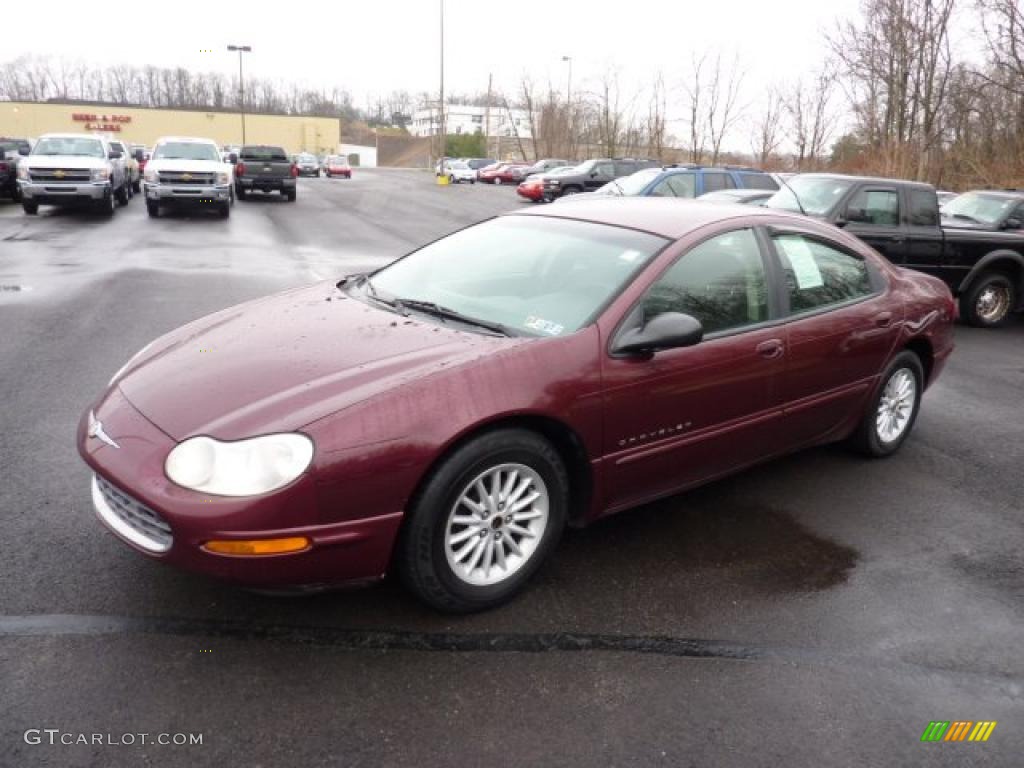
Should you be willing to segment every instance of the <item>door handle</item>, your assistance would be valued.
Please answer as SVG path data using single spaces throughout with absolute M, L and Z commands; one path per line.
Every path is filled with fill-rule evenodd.
M 887 328 L 892 324 L 893 316 L 891 312 L 884 312 L 875 316 L 874 321 L 876 326 L 883 328 Z
M 760 343 L 755 347 L 756 351 L 759 355 L 768 359 L 774 359 L 779 357 L 783 354 L 784 348 L 783 342 L 779 339 L 771 339 Z

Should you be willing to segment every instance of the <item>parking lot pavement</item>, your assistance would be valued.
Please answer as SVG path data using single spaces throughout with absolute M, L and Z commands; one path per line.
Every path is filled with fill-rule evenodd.
M 356 170 L 354 180 L 302 179 L 296 204 L 273 199 L 238 202 L 229 221 L 190 215 L 149 220 L 138 198 L 108 221 L 65 212 L 28 217 L 10 203 L 0 202 L 0 375 L 4 397 L 0 438 L 0 765 L 561 765 L 885 766 L 894 765 L 1019 765 L 1024 749 L 1024 559 L 1023 320 L 993 332 L 957 327 L 957 350 L 939 382 L 926 396 L 915 433 L 897 456 L 868 462 L 836 446 L 805 452 L 566 534 L 554 560 L 517 601 L 496 611 L 467 617 L 434 615 L 393 584 L 299 599 L 264 598 L 150 563 L 104 532 L 91 513 L 87 470 L 75 454 L 74 431 L 80 413 L 124 360 L 152 338 L 204 313 L 280 289 L 376 266 L 431 238 L 520 204 L 511 187 L 435 187 L 425 172 Z M 27 745 L 22 734 L 32 728 L 101 734 L 201 732 L 202 746 Z M 920 743 L 931 720 L 996 720 L 999 724 L 985 744 Z

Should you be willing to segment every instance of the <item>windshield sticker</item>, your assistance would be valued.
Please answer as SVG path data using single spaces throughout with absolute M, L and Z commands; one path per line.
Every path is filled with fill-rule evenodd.
M 775 242 L 780 246 L 792 266 L 797 285 L 800 290 L 812 289 L 823 286 L 823 278 L 808 244 L 802 237 L 778 237 Z
M 563 332 L 564 326 L 544 319 L 536 316 L 531 315 L 526 318 L 524 325 L 525 327 L 553 336 L 558 336 Z

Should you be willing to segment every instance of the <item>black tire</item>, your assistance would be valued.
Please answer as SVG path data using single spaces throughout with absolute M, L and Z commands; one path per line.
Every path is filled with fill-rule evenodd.
M 499 605 L 514 596 L 536 572 L 555 548 L 565 526 L 568 507 L 568 475 L 559 455 L 549 442 L 536 433 L 522 429 L 499 429 L 473 438 L 455 451 L 431 474 L 410 507 L 396 554 L 398 571 L 405 585 L 422 600 L 436 609 L 454 613 L 465 613 L 487 609 Z M 505 463 L 524 464 L 540 477 L 548 493 L 548 518 L 535 548 L 518 567 L 502 581 L 486 585 L 474 585 L 457 575 L 448 561 L 445 548 L 449 511 L 453 509 L 460 494 L 481 473 Z M 498 515 L 482 527 L 482 536 L 494 528 L 496 537 L 503 520 Z
M 117 193 L 111 189 L 110 191 L 102 200 L 97 203 L 97 208 L 100 214 L 107 217 L 111 217 L 115 214 L 117 207 Z
M 118 204 L 122 206 L 127 206 L 130 196 L 128 184 L 126 183 L 116 190 L 115 196 Z
M 137 194 L 141 193 L 141 179 L 136 179 L 132 184 L 133 193 Z
M 25 213 L 29 215 L 38 215 L 38 203 L 30 202 L 26 200 L 22 200 L 22 206 Z
M 297 192 L 293 190 L 286 193 L 287 201 L 290 202 L 295 202 L 297 197 Z
M 1017 304 L 1017 291 L 1013 282 L 1006 274 L 995 272 L 988 272 L 977 277 L 959 298 L 960 314 L 969 325 L 987 328 L 997 327 L 1005 322 Z
M 230 206 L 230 202 L 219 205 L 218 214 L 220 218 L 225 219 L 229 218 L 231 210 Z
M 247 194 L 244 188 L 236 187 L 236 196 L 238 200 L 245 200 Z
M 459 183 L 457 179 L 452 175 L 450 175 L 449 178 L 449 183 L 452 185 Z
M 159 218 L 159 204 L 153 201 L 147 200 L 146 205 L 147 212 L 149 217 L 154 218 Z
M 476 181 L 475 179 L 471 179 L 470 181 L 471 185 L 475 185 Z
M 567 196 L 581 193 L 583 189 L 573 186 L 571 186 L 566 188 L 562 191 L 561 196 Z
M 875 458 L 883 458 L 893 455 L 901 446 L 913 429 L 920 407 L 924 385 L 924 371 L 920 358 L 913 352 L 905 349 L 894 357 L 881 377 L 879 386 L 870 399 L 859 426 L 850 439 L 851 446 L 864 455 Z M 914 397 L 909 419 L 896 438 L 888 441 L 881 436 L 878 423 L 878 418 L 887 386 L 902 371 L 910 372 L 914 381 Z

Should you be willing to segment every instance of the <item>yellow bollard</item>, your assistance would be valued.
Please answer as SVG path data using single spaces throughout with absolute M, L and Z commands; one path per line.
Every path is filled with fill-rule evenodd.
M 441 186 L 445 186 L 449 185 L 449 179 L 447 175 L 442 174 L 436 177 L 436 181 L 437 185 Z

